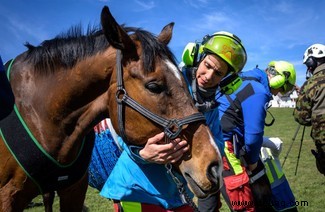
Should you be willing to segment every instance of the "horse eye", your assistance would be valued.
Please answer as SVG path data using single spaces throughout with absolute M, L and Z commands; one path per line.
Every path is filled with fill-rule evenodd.
M 150 82 L 145 85 L 145 87 L 151 92 L 159 94 L 159 93 L 163 92 L 164 88 L 165 87 L 154 82 Z

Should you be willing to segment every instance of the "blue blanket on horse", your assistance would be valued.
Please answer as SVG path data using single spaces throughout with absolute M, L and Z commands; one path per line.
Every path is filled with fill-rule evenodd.
M 114 141 L 114 139 L 108 127 L 107 120 L 103 120 L 99 125 L 95 127 L 95 142 L 92 154 L 92 156 L 88 171 L 89 175 L 89 185 L 94 188 L 98 189 L 100 191 L 105 183 L 110 174 L 114 167 L 121 153 L 120 149 L 118 147 Z

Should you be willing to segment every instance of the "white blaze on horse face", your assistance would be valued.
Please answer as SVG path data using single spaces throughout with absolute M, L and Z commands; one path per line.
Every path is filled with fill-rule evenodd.
M 214 140 L 213 136 L 209 131 L 209 140 L 211 144 L 215 149 L 217 153 L 220 157 L 220 163 L 218 169 L 218 173 L 220 177 L 222 172 L 223 166 L 221 158 L 221 154 L 219 149 L 217 145 L 215 140 Z M 223 184 L 221 183 L 218 185 L 220 186 Z
M 220 155 L 221 157 L 220 151 L 217 145 L 216 146 L 216 142 L 213 137 L 213 136 L 209 131 L 209 140 L 211 144 L 216 150 L 219 156 Z
M 169 68 L 174 74 L 178 80 L 179 79 L 181 82 L 181 77 L 179 69 L 170 61 L 168 60 L 165 61 L 166 64 Z

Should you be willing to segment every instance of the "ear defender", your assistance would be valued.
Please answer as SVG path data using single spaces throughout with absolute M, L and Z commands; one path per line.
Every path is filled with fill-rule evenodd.
M 220 87 L 221 92 L 227 95 L 229 95 L 236 91 L 240 86 L 242 84 L 242 80 L 237 74 L 233 74 L 229 76 L 221 81 L 219 85 Z
M 268 66 L 266 70 L 267 73 L 269 77 L 269 84 L 270 88 L 275 89 L 283 88 L 281 89 L 283 90 L 279 92 L 283 94 L 284 94 L 290 91 L 295 86 L 296 78 L 296 74 L 294 66 L 290 63 L 286 61 L 271 61 Z
M 185 47 L 182 54 L 182 60 L 185 65 L 189 67 L 191 67 L 195 66 L 197 62 L 198 56 L 200 45 L 198 43 L 194 43 L 190 42 Z
M 287 79 L 283 76 L 281 75 L 277 75 L 273 77 L 270 80 L 270 87 L 274 89 L 277 89 L 281 87 L 285 84 L 286 80 Z
M 281 88 L 286 82 L 288 78 L 288 76 L 283 74 L 281 74 L 276 70 L 275 65 L 278 65 L 274 62 L 272 61 L 269 65 L 268 69 L 267 67 L 267 72 L 272 76 L 274 77 L 270 78 L 269 83 L 271 88 L 276 89 Z M 290 73 L 289 74 L 290 76 Z

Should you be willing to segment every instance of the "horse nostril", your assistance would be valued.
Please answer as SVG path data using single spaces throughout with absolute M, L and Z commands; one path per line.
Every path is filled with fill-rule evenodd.
M 211 181 L 217 185 L 218 185 L 220 177 L 221 177 L 221 170 L 218 163 L 213 163 L 209 166 L 207 175 L 210 181 Z
M 211 170 L 213 177 L 218 178 L 219 176 L 218 169 L 219 171 L 218 167 L 214 166 L 210 168 L 212 169 Z

